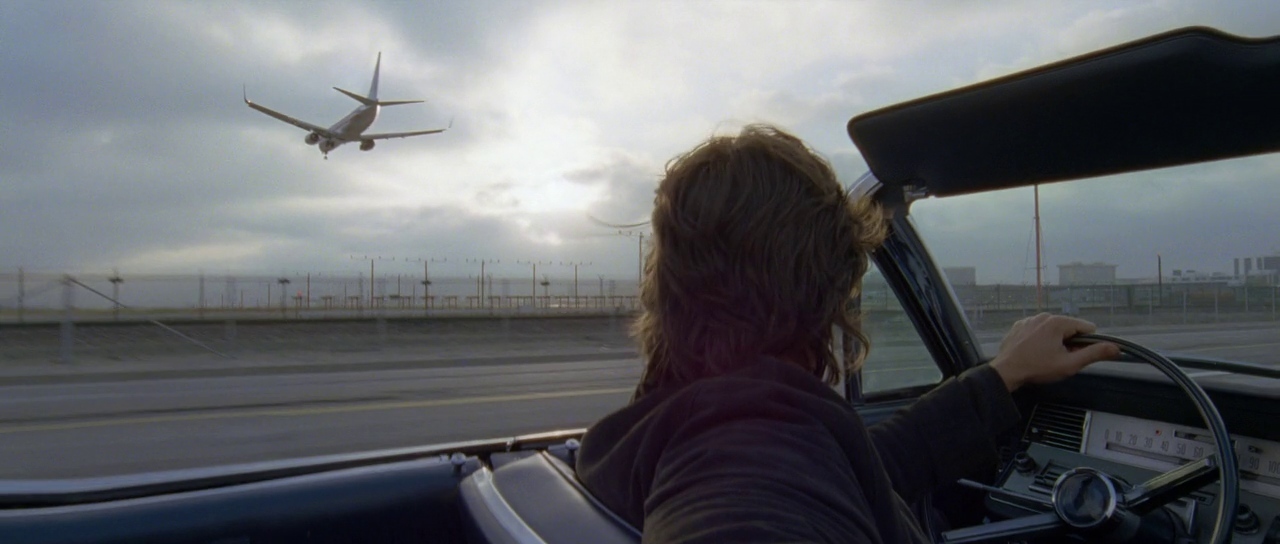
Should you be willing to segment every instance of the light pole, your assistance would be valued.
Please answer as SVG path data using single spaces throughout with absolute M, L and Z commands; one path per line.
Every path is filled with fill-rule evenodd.
M 287 317 L 287 285 L 292 282 L 287 277 L 281 277 L 276 280 L 281 286 L 280 296 L 281 300 L 280 304 L 282 317 Z
M 499 263 L 501 260 L 493 259 L 467 259 L 467 263 L 479 263 L 481 267 L 478 283 L 478 289 L 477 293 L 479 298 L 479 302 L 482 307 L 485 305 L 484 297 L 485 285 L 484 287 L 485 277 L 485 265 L 491 263 Z
M 561 265 L 566 266 L 573 266 L 574 270 L 574 286 L 573 291 L 574 303 L 574 307 L 577 308 L 578 304 L 579 291 L 578 290 L 578 268 L 581 266 L 589 266 L 593 263 L 589 262 L 570 261 L 572 262 L 562 262 Z
M 406 259 L 407 262 L 419 262 L 423 263 L 424 271 L 424 279 L 420 283 L 424 285 L 424 309 L 428 308 L 430 297 L 429 289 L 431 284 L 429 277 L 429 264 L 435 262 L 435 263 L 446 262 L 447 258 L 438 259 L 432 258 L 421 258 L 417 259 Z
M 241 309 L 237 307 L 236 297 L 238 292 L 238 290 L 235 277 L 228 273 L 226 279 L 226 283 L 224 287 L 224 297 L 226 301 L 224 309 Z
M 374 261 L 394 261 L 395 257 L 389 258 L 385 258 L 380 256 L 372 257 L 365 255 L 358 259 L 352 255 L 351 260 L 368 260 L 370 265 L 370 277 L 369 304 L 371 308 L 374 304 L 374 289 L 376 281 Z
M 619 230 L 618 234 L 629 237 L 633 237 L 637 238 L 637 284 L 639 288 L 643 281 L 643 245 L 646 234 L 645 232 L 627 231 Z
M 1163 299 L 1163 284 L 1162 261 L 1161 255 L 1157 252 L 1157 274 L 1158 302 L 1162 307 Z
M 517 261 L 518 264 L 529 264 L 532 266 L 531 287 L 531 295 L 535 300 L 534 306 L 536 306 L 536 300 L 537 274 L 536 270 L 539 264 L 551 264 L 550 262 L 538 261 Z
M 108 279 L 112 284 L 112 301 L 114 305 L 113 313 L 114 317 L 114 320 L 118 321 L 119 319 L 120 304 L 119 299 L 119 285 L 124 281 L 119 275 L 118 270 L 113 270 L 113 275 Z

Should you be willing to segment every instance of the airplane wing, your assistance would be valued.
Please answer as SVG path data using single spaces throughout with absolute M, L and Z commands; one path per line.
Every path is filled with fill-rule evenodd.
M 333 134 L 326 128 L 311 124 L 265 107 L 255 103 L 249 100 L 246 93 L 243 101 L 251 108 L 279 120 L 311 132 L 314 132 L 327 137 L 336 138 L 337 136 Z
M 360 136 L 359 140 L 376 140 L 383 139 L 402 138 L 414 136 L 441 133 L 445 131 L 449 128 L 447 126 L 446 128 L 430 130 L 406 132 L 384 133 L 364 134 Z

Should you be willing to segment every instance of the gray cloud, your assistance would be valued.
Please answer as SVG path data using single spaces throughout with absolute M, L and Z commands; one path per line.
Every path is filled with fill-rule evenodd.
M 0 3 L 0 74 L 0 252 L 6 265 L 62 271 L 127 266 L 143 271 L 242 270 L 275 273 L 287 270 L 356 270 L 353 253 L 450 258 L 440 271 L 467 274 L 467 257 L 502 258 L 498 272 L 524 274 L 511 260 L 592 261 L 591 273 L 633 274 L 636 242 L 590 222 L 587 214 L 622 223 L 647 217 L 663 162 L 717 130 L 731 130 L 742 122 L 770 121 L 791 129 L 826 154 L 846 183 L 866 170 L 843 129 L 848 118 L 864 111 L 1178 26 L 1202 22 L 1251 36 L 1273 32 L 1280 17 L 1274 5 L 1151 2 L 1110 9 L 1029 1 L 814 4 L 811 10 L 783 4 L 584 4 L 485 1 L 423 4 L 263 3 Z M 1233 225 L 1219 253 L 1267 244 L 1247 225 L 1270 225 L 1261 204 L 1275 199 L 1253 198 L 1226 217 L 1198 211 L 1213 194 L 1196 185 L 1158 208 L 1138 205 L 1146 188 L 1140 181 L 1107 198 L 1102 208 L 1076 208 L 1091 188 L 1049 189 L 1047 244 L 1062 259 L 1114 259 L 1137 275 L 1144 265 L 1129 246 L 1108 249 L 1107 229 L 1127 229 L 1120 217 L 1137 216 L 1167 237 L 1197 235 L 1196 225 Z M 328 87 L 365 91 L 376 52 L 383 51 L 382 94 L 389 98 L 427 99 L 427 103 L 386 109 L 374 130 L 409 130 L 456 122 L 444 135 L 380 143 L 370 154 L 345 145 L 327 162 L 301 141 L 305 133 L 243 107 L 241 84 L 262 104 L 322 125 L 336 121 L 355 104 Z M 1004 276 L 1020 273 L 1008 247 L 1024 248 L 1027 214 L 994 215 L 1000 204 L 1021 205 L 1020 197 L 996 197 L 991 209 L 962 200 L 954 212 L 920 207 L 923 224 L 946 226 L 934 248 L 955 264 L 1000 259 Z M 1268 186 L 1240 185 L 1262 193 Z
M 620 153 L 612 157 L 608 163 L 589 168 L 569 172 L 565 174 L 565 179 L 588 186 L 597 186 L 603 189 L 604 198 L 596 202 L 590 212 L 595 217 L 611 224 L 632 224 L 647 220 L 653 207 L 654 192 L 664 171 L 663 166 L 653 161 L 646 161 Z

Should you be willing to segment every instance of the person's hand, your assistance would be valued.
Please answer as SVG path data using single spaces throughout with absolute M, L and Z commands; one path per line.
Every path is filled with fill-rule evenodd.
M 1063 341 L 1078 334 L 1095 332 L 1096 326 L 1092 323 L 1079 319 L 1042 313 L 1016 322 L 1002 341 L 998 355 L 989 364 L 998 372 L 1009 390 L 1013 391 L 1028 383 L 1051 383 L 1071 376 L 1092 363 L 1118 357 L 1120 353 L 1119 347 L 1110 343 L 1100 343 L 1078 348 L 1068 348 Z

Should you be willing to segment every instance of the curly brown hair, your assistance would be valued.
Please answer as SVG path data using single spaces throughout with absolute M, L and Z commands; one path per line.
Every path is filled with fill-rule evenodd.
M 763 355 L 797 363 L 831 385 L 839 379 L 840 371 L 832 346 L 833 325 L 856 338 L 860 347 L 849 365 L 851 371 L 859 366 L 869 344 L 849 303 L 868 267 L 869 255 L 884 239 L 887 229 L 879 207 L 867 199 L 850 199 L 828 162 L 794 136 L 769 125 L 748 125 L 737 136 L 715 136 L 670 161 L 657 190 L 651 222 L 654 236 L 645 263 L 641 294 L 642 312 L 633 329 L 647 364 L 636 396 L 659 387 L 686 384 L 701 378 L 727 373 Z

